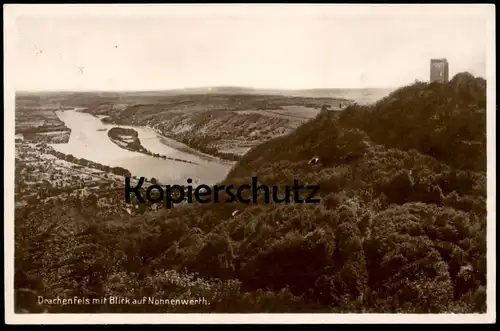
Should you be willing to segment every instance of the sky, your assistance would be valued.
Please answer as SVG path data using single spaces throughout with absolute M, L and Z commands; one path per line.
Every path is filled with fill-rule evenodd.
M 288 89 L 398 87 L 417 80 L 428 81 L 431 58 L 448 58 L 451 76 L 463 70 L 485 78 L 488 41 L 485 10 L 479 7 L 421 6 L 340 6 L 253 6 L 244 8 L 240 6 L 149 6 L 97 8 L 88 5 L 84 10 L 68 5 L 45 5 L 45 10 L 36 9 L 33 5 L 25 5 L 26 9 L 17 11 L 14 30 L 11 37 L 14 53 L 16 90 L 157 90 L 215 86 L 233 86 Z

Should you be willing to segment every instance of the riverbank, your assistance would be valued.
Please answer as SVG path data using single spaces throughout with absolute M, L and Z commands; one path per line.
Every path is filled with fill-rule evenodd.
M 133 176 L 150 178 L 154 177 L 162 183 L 177 184 L 185 184 L 188 178 L 210 185 L 215 184 L 224 178 L 231 168 L 232 164 L 191 154 L 167 145 L 162 142 L 155 131 L 147 127 L 136 127 L 112 125 L 107 125 L 97 117 L 85 112 L 77 111 L 62 111 L 56 113 L 59 117 L 71 130 L 71 136 L 67 144 L 50 144 L 54 149 L 65 154 L 71 154 L 77 158 L 90 160 L 113 167 L 122 167 L 129 170 Z M 107 132 L 114 127 L 118 127 L 135 130 L 141 145 L 154 155 L 148 155 L 120 147 L 110 139 Z M 154 157 L 155 154 L 164 156 L 166 157 Z M 189 162 L 180 162 L 176 160 L 184 160 Z
M 174 136 L 168 136 L 158 128 L 158 124 L 151 125 L 147 124 L 143 126 L 127 125 L 120 125 L 120 128 L 130 129 L 135 131 L 139 128 L 144 128 L 155 133 L 159 141 L 164 145 L 171 148 L 207 161 L 210 162 L 217 162 L 232 166 L 239 158 L 240 154 L 224 153 L 207 153 L 200 149 L 199 146 L 191 146 L 188 141 L 181 141 Z M 93 115 L 98 118 L 99 118 L 104 125 L 109 125 L 116 124 L 106 115 Z M 128 142 L 114 142 L 120 147 L 123 145 L 128 145 Z M 87 112 L 88 109 L 82 109 L 78 111 L 91 114 L 91 112 Z M 131 149 L 134 151 L 139 151 L 139 147 Z M 98 129 L 98 131 L 108 131 L 105 129 Z M 116 138 L 110 138 L 111 139 L 119 140 Z M 136 138 L 140 141 L 139 137 Z M 221 157 L 225 155 L 225 158 Z
M 212 162 L 219 162 L 232 165 L 236 162 L 232 160 L 225 159 L 212 155 L 208 154 L 191 147 L 188 145 L 173 138 L 165 136 L 161 131 L 153 127 L 147 126 L 149 128 L 153 130 L 157 135 L 159 140 L 165 145 L 170 147 L 195 156 Z
M 237 161 L 252 148 L 270 139 L 290 133 L 303 123 L 309 121 L 317 115 L 322 107 L 326 106 L 335 109 L 349 101 L 338 96 L 334 98 L 298 97 L 285 95 L 249 94 L 242 93 L 216 94 L 210 93 L 182 95 L 165 94 L 160 97 L 151 95 L 141 96 L 124 93 L 119 100 L 107 100 L 88 107 L 84 112 L 103 117 L 103 122 L 110 125 L 152 127 L 163 136 L 170 138 L 204 154 L 230 161 Z

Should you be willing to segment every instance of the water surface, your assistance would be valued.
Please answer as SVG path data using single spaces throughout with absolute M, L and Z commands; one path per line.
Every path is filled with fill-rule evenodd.
M 109 138 L 107 132 L 110 128 L 115 127 L 132 128 L 128 126 L 122 126 L 102 123 L 100 119 L 92 115 L 74 110 L 56 111 L 57 116 L 72 130 L 68 143 L 62 144 L 50 144 L 54 149 L 61 152 L 109 166 L 119 166 L 127 169 L 135 176 L 143 176 L 148 178 L 155 177 L 164 184 L 186 184 L 187 178 L 191 178 L 196 182 L 212 185 L 222 180 L 231 168 L 231 164 L 207 159 L 175 149 L 162 143 L 154 129 L 143 127 L 132 127 L 138 132 L 141 143 L 144 147 L 152 152 L 169 157 L 186 160 L 197 163 L 193 164 L 171 160 L 160 159 L 137 152 L 128 151 L 114 144 Z

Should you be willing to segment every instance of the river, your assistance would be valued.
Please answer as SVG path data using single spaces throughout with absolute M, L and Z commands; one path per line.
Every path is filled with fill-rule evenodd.
M 142 145 L 152 152 L 169 157 L 191 161 L 197 164 L 155 158 L 138 152 L 133 152 L 119 147 L 109 139 L 107 132 L 110 128 L 115 127 L 132 128 L 128 126 L 124 126 L 102 123 L 98 117 L 75 110 L 56 111 L 57 116 L 72 130 L 68 143 L 62 144 L 50 144 L 54 149 L 61 152 L 109 166 L 119 166 L 129 170 L 134 176 L 150 178 L 154 177 L 164 184 L 186 184 L 187 177 L 193 179 L 194 183 L 212 185 L 224 179 L 232 165 L 226 162 L 205 158 L 175 149 L 162 143 L 154 130 L 146 127 L 132 127 L 137 131 Z

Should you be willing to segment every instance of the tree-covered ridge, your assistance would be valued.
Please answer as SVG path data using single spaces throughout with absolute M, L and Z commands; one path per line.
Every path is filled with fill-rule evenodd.
M 235 166 L 224 182 L 235 185 L 250 183 L 252 175 L 268 185 L 290 185 L 296 177 L 301 183 L 320 184 L 322 202 L 318 204 L 193 204 L 134 217 L 129 215 L 107 215 L 97 208 L 85 208 L 83 219 L 94 220 L 89 231 L 76 242 L 96 245 L 99 258 L 90 256 L 92 268 L 77 269 L 76 265 L 69 264 L 68 269 L 87 278 L 78 284 L 64 283 L 72 291 L 102 295 L 160 295 L 171 288 L 173 293 L 202 293 L 214 303 L 208 307 L 190 307 L 191 311 L 234 312 L 298 312 L 433 313 L 444 312 L 467 313 L 486 311 L 486 207 L 485 136 L 485 82 L 466 74 L 460 74 L 444 85 L 419 83 L 400 89 L 371 107 L 352 106 L 340 114 L 326 110 L 288 135 L 270 140 L 250 150 Z M 124 307 L 103 306 L 99 311 L 156 312 L 167 308 L 150 306 Z M 41 279 L 38 291 L 49 291 L 60 281 Z M 47 246 L 51 255 L 68 251 L 54 240 Z M 24 247 L 15 250 L 21 260 L 30 256 Z M 25 263 L 18 273 L 29 274 L 30 265 Z M 38 220 L 35 212 L 22 223 Z M 168 307 L 169 311 L 185 311 L 186 307 Z M 309 164 L 312 157 L 319 158 L 318 164 Z M 464 142 L 468 142 L 475 148 L 467 149 Z M 429 140 L 432 150 L 422 142 Z
M 383 144 L 388 147 L 403 149 L 415 149 L 457 168 L 482 171 L 486 171 L 486 81 L 481 78 L 475 78 L 467 73 L 459 73 L 447 84 L 431 83 L 419 83 L 398 89 L 372 107 L 350 107 L 341 117 L 342 126 L 360 128 L 368 134 L 373 141 Z

